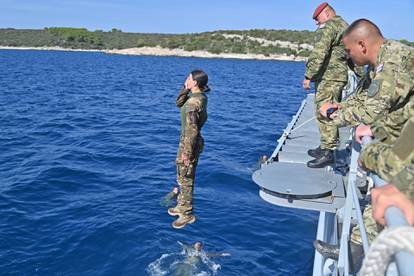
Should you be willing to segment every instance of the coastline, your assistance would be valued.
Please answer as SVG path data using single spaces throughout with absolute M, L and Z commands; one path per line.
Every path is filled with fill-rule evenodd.
M 20 47 L 8 46 L 0 46 L 0 50 L 29 50 L 48 51 L 64 51 L 83 52 L 104 52 L 104 50 L 94 49 L 77 49 L 65 48 L 56 46 L 50 47 L 28 47 L 24 46 Z
M 146 47 L 122 49 L 107 50 L 109 49 L 102 50 L 100 49 L 76 49 L 57 47 L 18 47 L 0 46 L 0 50 L 28 50 L 51 51 L 62 51 L 85 52 L 100 52 L 110 54 L 140 56 L 167 56 L 186 57 L 209 58 L 232 59 L 255 60 L 267 60 L 290 61 L 306 61 L 306 58 L 292 55 L 278 55 L 274 54 L 266 56 L 262 54 L 248 54 L 226 53 L 215 54 L 205 51 L 187 51 L 180 49 L 172 49 L 157 47 Z

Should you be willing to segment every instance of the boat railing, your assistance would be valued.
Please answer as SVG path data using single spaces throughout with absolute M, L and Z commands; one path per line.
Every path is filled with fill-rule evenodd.
M 352 219 L 356 219 L 358 226 L 359 226 L 362 243 L 365 254 L 368 252 L 369 244 L 360 206 L 357 189 L 358 161 L 361 146 L 356 142 L 354 133 L 356 129 L 353 129 L 352 149 L 350 167 L 348 180 L 346 201 L 343 209 L 342 218 L 343 218 L 342 231 L 340 241 L 340 251 L 338 260 L 337 271 L 338 275 L 349 275 L 350 271 L 348 245 L 350 240 L 350 232 Z M 396 270 L 394 274 L 392 272 L 386 275 L 397 275 L 406 276 L 411 275 L 414 270 L 414 259 L 412 255 L 406 252 L 399 252 L 395 254 Z M 405 218 L 401 209 L 392 206 L 387 209 L 385 213 L 385 219 L 387 227 L 394 227 L 409 226 L 409 225 Z M 387 184 L 387 183 L 376 175 L 372 173 L 370 175 L 374 183 L 375 187 L 381 187 Z M 366 136 L 362 138 L 362 146 L 365 146 L 372 141 L 371 137 Z
M 293 116 L 291 121 L 286 128 L 285 128 L 283 133 L 279 139 L 277 140 L 278 144 L 274 151 L 273 152 L 270 158 L 270 160 L 275 160 L 281 148 L 285 142 L 287 138 L 292 131 L 300 115 L 303 110 L 306 103 L 306 99 L 305 98 L 302 102 L 300 107 L 295 115 Z

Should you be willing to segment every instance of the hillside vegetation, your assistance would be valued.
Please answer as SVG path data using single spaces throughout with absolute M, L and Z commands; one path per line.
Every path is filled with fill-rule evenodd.
M 266 55 L 275 54 L 280 54 L 300 56 L 305 57 L 309 55 L 312 45 L 316 39 L 314 32 L 306 31 L 280 30 L 259 30 L 261 29 L 241 31 L 237 30 L 231 31 L 221 31 L 187 34 L 163 34 L 129 33 L 116 29 L 106 32 L 98 30 L 96 31 L 89 31 L 84 28 L 71 28 L 53 27 L 41 30 L 25 29 L 0 29 L 0 46 L 23 47 L 58 47 L 78 49 L 123 49 L 139 47 L 159 47 L 171 49 L 181 49 L 187 51 L 203 50 L 213 53 L 262 54 Z M 400 40 L 405 43 L 414 47 L 414 43 L 404 40 Z

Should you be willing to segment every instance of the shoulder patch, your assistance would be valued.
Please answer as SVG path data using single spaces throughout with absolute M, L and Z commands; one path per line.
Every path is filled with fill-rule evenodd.
M 373 80 L 370 85 L 368 89 L 367 95 L 370 97 L 372 97 L 376 95 L 381 88 L 382 80 Z
M 380 73 L 383 69 L 384 65 L 384 62 L 383 62 L 379 64 L 376 69 L 376 74 Z

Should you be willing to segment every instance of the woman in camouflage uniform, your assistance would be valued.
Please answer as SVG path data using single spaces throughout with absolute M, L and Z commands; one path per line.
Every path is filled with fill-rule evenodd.
M 177 229 L 182 228 L 188 223 L 190 224 L 195 222 L 196 218 L 193 214 L 193 207 L 192 202 L 195 176 L 195 172 L 199 157 L 204 145 L 204 140 L 200 132 L 207 119 L 207 97 L 205 93 L 210 89 L 207 87 L 208 79 L 207 74 L 200 70 L 195 70 L 190 73 L 186 80 L 183 88 L 177 97 L 176 104 L 180 109 L 181 117 L 181 131 L 179 147 L 176 160 L 177 170 L 177 181 L 180 186 L 180 191 L 177 202 L 177 206 L 168 209 L 168 213 L 172 216 L 180 216 L 173 222 L 172 226 Z

